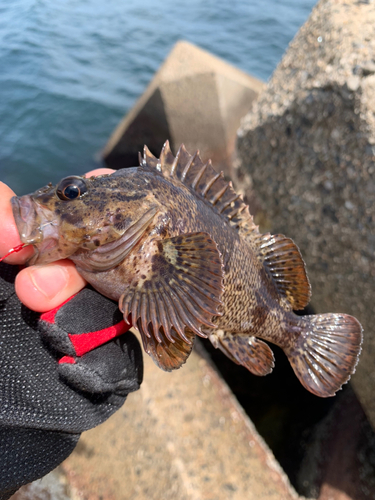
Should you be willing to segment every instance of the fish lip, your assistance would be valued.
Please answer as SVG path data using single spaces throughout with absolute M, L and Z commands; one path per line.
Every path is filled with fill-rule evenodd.
M 47 247 L 56 246 L 59 238 L 57 221 L 51 218 L 51 213 L 33 200 L 32 196 L 27 195 L 20 197 L 13 197 L 11 201 L 15 222 L 22 242 L 28 244 L 34 245 L 38 245 L 41 252 L 45 250 Z
M 11 202 L 13 214 L 15 221 L 22 243 L 32 244 L 40 242 L 42 239 L 42 234 L 40 230 L 35 231 L 36 221 L 36 210 L 32 198 L 28 195 L 20 197 L 12 197 Z

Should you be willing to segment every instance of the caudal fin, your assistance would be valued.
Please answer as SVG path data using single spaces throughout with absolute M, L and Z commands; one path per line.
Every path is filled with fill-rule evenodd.
M 354 317 L 343 314 L 322 314 L 318 315 L 306 316 L 299 318 L 298 326 L 302 327 L 302 331 L 296 342 L 292 347 L 284 349 L 297 376 L 304 387 L 315 395 L 322 397 L 332 397 L 349 379 L 355 370 L 361 349 L 362 339 L 362 328 L 360 324 Z

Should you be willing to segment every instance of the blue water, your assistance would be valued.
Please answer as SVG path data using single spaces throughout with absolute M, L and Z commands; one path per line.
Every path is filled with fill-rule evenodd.
M 186 1 L 178 0 L 86 0 L 82 2 L 75 0 L 0 0 L 0 180 L 7 182 L 19 195 L 32 190 L 50 181 L 54 182 L 65 175 L 84 172 L 100 164 L 100 152 L 114 128 L 123 116 L 132 106 L 177 40 L 186 39 L 223 58 L 260 79 L 267 80 L 282 56 L 288 44 L 308 16 L 315 2 L 311 0 L 195 0 Z

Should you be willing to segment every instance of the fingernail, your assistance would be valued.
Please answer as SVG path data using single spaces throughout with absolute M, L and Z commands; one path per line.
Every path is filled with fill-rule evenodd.
M 35 287 L 43 294 L 49 299 L 53 298 L 67 286 L 69 277 L 68 273 L 64 267 L 57 265 L 52 266 L 45 266 L 37 267 L 32 271 L 31 275 L 31 279 Z

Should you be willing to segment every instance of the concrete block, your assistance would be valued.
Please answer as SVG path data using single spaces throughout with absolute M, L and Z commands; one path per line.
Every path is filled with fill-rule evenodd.
M 185 41 L 180 41 L 175 46 L 159 70 L 142 96 L 113 133 L 103 152 L 103 158 L 108 167 L 117 168 L 138 165 L 138 151 L 142 151 L 144 143 L 158 156 L 165 140 L 169 139 L 173 150 L 177 150 L 183 142 L 189 151 L 200 150 L 202 157 L 211 158 L 218 168 L 229 166 L 234 148 L 237 129 L 241 119 L 250 108 L 253 101 L 263 87 L 263 83 L 207 52 Z
M 312 285 L 312 304 L 316 312 L 344 312 L 355 315 L 363 324 L 365 339 L 363 353 L 353 380 L 353 386 L 374 426 L 375 422 L 375 340 L 374 317 L 375 271 L 375 3 L 341 0 L 321 0 L 292 42 L 269 83 L 243 122 L 238 133 L 239 170 L 250 173 L 254 186 L 263 204 L 263 219 L 273 232 L 280 232 L 292 237 L 301 249 Z
M 255 498 L 265 500 L 273 499 L 362 500 L 375 498 L 375 433 L 371 428 L 356 397 L 350 388 L 339 394 L 329 412 L 316 425 L 298 470 L 294 471 L 294 480 L 301 496 L 295 496 L 278 465 L 225 385 L 208 364 L 193 353 L 193 365 L 188 373 L 183 374 L 175 386 L 166 384 L 157 376 L 146 388 L 146 393 L 132 394 L 123 408 L 103 426 L 83 434 L 79 444 L 72 456 L 54 471 L 43 478 L 21 488 L 10 500 L 129 500 L 192 499 L 238 500 Z M 157 368 L 152 366 L 150 376 Z M 279 430 L 278 423 L 274 422 L 275 428 Z
M 197 500 L 201 499 L 210 500 L 290 500 L 298 498 L 274 457 L 224 382 L 207 360 L 202 349 L 192 351 L 187 363 L 180 369 L 171 373 L 162 372 L 146 355 L 144 381 L 140 390 L 130 395 L 123 408 L 102 425 L 83 434 L 75 451 L 61 466 L 70 485 L 72 498 L 86 498 L 92 500 Z
M 69 491 L 70 489 L 67 480 L 60 467 L 59 467 L 42 478 L 26 485 L 20 488 L 15 494 L 11 496 L 10 500 L 77 500 L 72 498 Z

